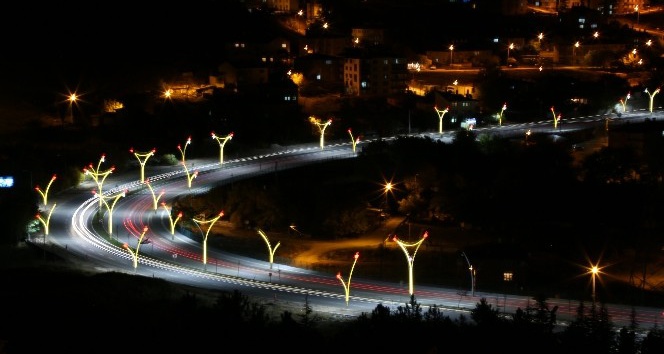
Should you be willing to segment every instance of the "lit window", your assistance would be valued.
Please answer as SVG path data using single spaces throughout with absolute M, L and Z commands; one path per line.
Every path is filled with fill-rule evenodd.
M 321 80 L 321 74 L 317 74 L 316 77 L 317 80 Z
M 368 86 L 366 81 L 362 81 L 361 83 L 361 87 L 364 88 L 366 88 Z
M 513 273 L 511 272 L 507 272 L 503 273 L 503 279 L 505 282 L 509 282 L 513 280 Z
M 287 49 L 287 44 L 286 43 L 282 43 L 281 46 L 281 47 L 285 49 L 286 47 Z

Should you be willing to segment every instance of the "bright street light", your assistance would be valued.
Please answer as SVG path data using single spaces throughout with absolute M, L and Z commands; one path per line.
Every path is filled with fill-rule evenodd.
M 49 229 L 50 219 L 53 212 L 56 206 L 55 202 L 50 210 L 46 219 L 43 218 L 39 212 L 36 216 L 36 217 L 42 224 L 44 227 L 44 241 L 46 241 L 46 237 L 49 233 Z
M 510 50 L 514 49 L 514 44 L 512 43 L 510 43 L 508 47 L 507 54 L 507 65 L 509 65 L 510 54 Z
M 359 142 L 360 141 L 360 137 L 359 136 L 356 138 L 353 137 L 352 131 L 350 128 L 346 131 L 349 133 L 351 140 L 352 150 L 354 154 L 356 151 L 356 146 Z
M 462 252 L 462 255 L 465 259 L 468 265 L 469 273 L 470 271 L 471 283 L 471 292 L 472 296 L 475 296 L 476 276 L 475 270 L 469 260 L 465 252 Z
M 652 94 L 648 91 L 647 87 L 644 92 L 648 94 L 649 94 L 650 98 L 649 109 L 651 114 L 653 111 L 653 104 L 654 96 L 659 93 L 660 89 L 661 88 L 657 88 Z
M 354 261 L 351 268 L 349 276 L 347 282 L 344 281 L 342 277 L 340 272 L 339 271 L 336 277 L 339 279 L 343 286 L 345 291 L 345 300 L 347 307 L 349 302 L 349 297 L 350 287 L 353 270 L 356 264 L 359 257 L 359 252 L 356 252 L 354 256 Z
M 170 230 L 172 235 L 172 240 L 174 240 L 175 227 L 177 223 L 181 218 L 183 216 L 183 212 L 181 210 L 178 214 L 175 219 L 176 220 L 173 219 L 171 214 L 171 210 L 169 210 L 165 202 L 160 203 L 166 211 L 167 214 L 169 218 L 170 224 Z
M 191 137 L 188 137 L 188 138 L 183 149 L 179 143 L 177 147 L 181 154 L 182 159 L 182 163 L 184 170 L 185 173 L 187 177 L 188 187 L 191 188 L 191 183 L 194 178 L 196 178 L 198 171 L 196 171 L 192 174 L 190 174 L 186 164 L 185 156 L 186 154 L 186 150 L 189 144 L 191 144 Z
M 453 60 L 453 54 L 454 46 L 453 44 L 449 46 L 450 54 L 450 66 L 452 66 Z
M 133 265 L 134 269 L 136 269 L 138 264 L 138 255 L 140 246 L 144 237 L 148 230 L 148 226 L 145 226 L 138 240 L 135 251 L 133 250 L 129 247 L 128 243 L 124 243 L 123 246 L 130 254 L 132 257 Z
M 313 116 L 309 116 L 309 121 L 314 125 L 318 127 L 320 134 L 320 148 L 324 150 L 324 137 L 325 129 L 332 123 L 332 119 L 327 119 L 329 120 L 322 124 L 321 120 Z
M 624 101 L 621 99 L 620 98 L 620 102 L 622 105 L 623 109 L 623 113 L 627 112 L 626 111 L 626 103 L 627 101 L 630 97 L 630 93 L 627 93 L 627 94 Z
M 439 134 L 442 134 L 443 130 L 443 118 L 445 114 L 449 111 L 449 107 L 444 108 L 446 109 L 440 110 L 436 107 L 438 106 L 434 106 L 434 108 L 438 115 L 439 119 Z
M 561 114 L 559 114 L 556 116 L 553 105 L 550 109 L 552 113 L 553 117 L 554 129 L 557 129 L 558 124 L 561 118 Z
M 393 241 L 397 243 L 403 251 L 407 259 L 408 264 L 409 286 L 409 295 L 414 295 L 413 276 L 413 272 L 414 262 L 417 251 L 422 243 L 428 236 L 428 231 L 423 234 L 422 238 L 418 241 L 413 243 L 407 243 L 402 241 L 394 234 Z M 411 255 L 408 250 L 408 248 L 414 248 L 413 254 Z
M 211 134 L 212 138 L 218 142 L 219 143 L 220 151 L 220 165 L 224 164 L 223 163 L 224 157 L 224 147 L 227 142 L 232 139 L 234 134 L 233 132 L 229 133 L 226 137 L 221 137 L 217 136 L 213 131 Z
M 148 152 L 136 152 L 132 146 L 129 151 L 134 154 L 134 155 L 137 159 L 138 160 L 141 167 L 140 174 L 140 180 L 142 184 L 145 180 L 145 174 L 144 169 L 145 171 L 145 165 L 148 159 L 155 154 L 156 150 L 155 148 Z
M 505 102 L 501 109 L 499 116 L 499 126 L 502 126 L 502 123 L 503 113 L 507 108 L 506 104 Z
M 273 268 L 274 254 L 281 243 L 279 242 L 278 241 L 274 248 L 272 248 L 268 238 L 267 236 L 262 230 L 258 229 L 257 231 L 266 243 L 268 248 L 269 253 L 269 257 L 270 269 L 272 269 Z
M 43 201 L 43 205 L 46 206 L 47 205 L 48 195 L 49 190 L 52 184 L 55 180 L 56 179 L 56 175 L 54 174 L 50 180 L 45 190 L 46 191 L 42 191 L 39 186 L 38 184 L 35 188 L 35 189 L 42 197 Z
M 198 225 L 200 230 L 200 225 L 206 224 L 210 224 L 206 232 L 204 233 L 203 238 L 203 262 L 206 266 L 207 262 L 207 241 L 209 234 L 209 233 L 213 226 L 217 221 L 220 218 L 224 215 L 224 211 L 222 210 L 217 216 L 210 220 L 199 220 L 195 218 L 191 219 Z

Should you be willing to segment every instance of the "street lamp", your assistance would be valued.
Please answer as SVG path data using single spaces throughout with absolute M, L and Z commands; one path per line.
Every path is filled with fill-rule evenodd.
M 653 104 L 654 96 L 659 93 L 660 89 L 661 88 L 657 88 L 652 94 L 648 91 L 647 87 L 644 92 L 648 94 L 650 97 L 649 109 L 651 114 L 652 114 L 653 110 Z
M 45 190 L 46 191 L 42 191 L 39 186 L 38 184 L 35 188 L 35 189 L 42 197 L 43 201 L 43 205 L 46 206 L 47 205 L 48 195 L 49 190 L 54 180 L 55 182 L 56 177 L 55 173 L 50 180 Z
M 558 124 L 561 118 L 561 114 L 559 114 L 556 116 L 553 105 L 550 109 L 552 113 L 553 117 L 554 127 L 554 129 L 557 129 Z
M 350 287 L 353 270 L 359 257 L 359 252 L 356 252 L 354 256 L 354 261 L 351 268 L 349 276 L 347 282 L 344 281 L 342 277 L 340 272 L 339 271 L 336 277 L 339 279 L 343 286 L 345 291 L 345 300 L 347 307 L 349 302 L 349 297 Z
M 453 60 L 453 54 L 454 46 L 453 44 L 449 46 L 450 54 L 450 66 L 452 66 Z
M 74 120 L 74 114 L 73 109 L 78 99 L 78 96 L 75 94 L 77 93 L 71 93 L 68 97 L 69 104 L 68 109 L 69 107 L 69 118 L 70 122 L 68 122 L 73 124 Z
M 531 130 L 529 128 L 525 133 L 525 144 L 527 147 L 528 143 L 528 139 L 531 134 Z
M 175 227 L 177 223 L 183 215 L 182 211 L 180 211 L 175 219 L 175 221 L 172 217 L 171 212 L 167 207 L 165 202 L 160 203 L 166 211 L 169 218 L 170 224 L 170 230 L 172 235 L 172 240 L 174 240 Z
M 398 238 L 395 234 L 392 240 L 397 243 L 403 251 L 407 259 L 408 264 L 409 284 L 409 295 L 414 295 L 413 282 L 413 267 L 416 254 L 420 246 L 423 242 L 428 236 L 428 231 L 423 234 L 422 238 L 418 241 L 413 243 L 407 243 L 400 240 Z M 413 254 L 411 256 L 408 249 L 412 247 L 414 248 Z
M 258 229 L 257 231 L 266 243 L 268 248 L 269 254 L 270 269 L 274 268 L 273 267 L 274 254 L 281 243 L 279 242 L 275 245 L 274 249 L 272 248 L 268 238 L 267 236 L 262 230 Z
M 351 140 L 352 150 L 354 154 L 356 151 L 356 146 L 359 142 L 360 141 L 360 137 L 354 138 L 352 132 L 350 128 L 347 130 L 350 136 Z
M 468 265 L 471 279 L 471 290 L 472 296 L 476 296 L 475 295 L 476 275 L 475 270 L 469 260 L 465 252 L 462 252 L 462 255 L 465 259 Z
M 544 35 L 543 33 L 539 33 L 538 38 L 537 36 L 538 40 L 538 43 L 542 44 L 541 43 L 542 38 L 543 40 Z
M 113 230 L 112 228 L 113 224 L 112 220 L 113 212 L 115 206 L 118 200 L 122 197 L 126 196 L 126 190 L 116 195 L 111 197 L 106 197 L 99 193 L 94 192 L 100 200 L 106 207 L 109 214 L 108 223 L 108 227 L 109 237 L 112 237 Z M 112 200 L 112 203 L 109 205 L 106 199 Z
M 626 96 L 624 102 L 621 98 L 620 101 L 620 102 L 623 108 L 623 113 L 627 112 L 626 111 L 626 103 L 629 98 L 630 98 L 630 94 L 629 92 Z
M 141 167 L 140 174 L 140 180 L 142 183 L 146 180 L 145 179 L 144 173 L 145 165 L 148 159 L 155 154 L 156 150 L 155 148 L 148 152 L 143 152 L 143 153 L 135 151 L 133 147 L 128 150 L 135 155 Z
M 224 160 L 223 157 L 224 147 L 227 142 L 232 139 L 232 138 L 234 134 L 233 132 L 229 133 L 226 137 L 221 137 L 217 136 L 213 131 L 211 134 L 212 138 L 218 142 L 220 147 L 220 165 L 222 165 Z
M 573 48 L 573 64 L 576 64 L 576 49 L 579 48 L 580 44 L 580 42 L 578 41 L 574 43 Z
M 199 220 L 195 218 L 191 219 L 199 226 L 200 229 L 200 225 L 205 224 L 209 224 L 209 226 L 206 232 L 204 233 L 203 238 L 203 263 L 207 265 L 207 241 L 209 233 L 214 224 L 220 218 L 224 215 L 224 211 L 222 210 L 217 216 L 210 220 L 204 221 L 206 220 Z
M 103 184 L 106 178 L 114 171 L 115 167 L 112 167 L 108 170 L 104 171 L 100 171 L 101 162 L 105 162 L 105 154 L 102 155 L 98 163 L 96 168 L 90 163 L 88 167 L 83 169 L 84 175 L 90 175 L 97 185 L 99 195 L 103 195 L 103 189 L 102 191 Z M 100 209 L 102 205 L 102 200 L 100 197 L 99 205 Z
M 153 209 L 156 210 L 158 209 L 158 201 L 164 193 L 163 189 L 158 196 L 155 193 L 150 183 L 149 182 L 147 179 L 143 182 L 147 185 L 149 190 L 150 190 L 153 200 Z
M 507 107 L 505 102 L 501 109 L 499 116 L 499 126 L 502 126 L 502 121 L 503 113 L 506 109 Z
M 317 126 L 320 132 L 320 148 L 324 150 L 324 137 L 325 129 L 332 123 L 332 119 L 327 119 L 329 120 L 322 124 L 321 120 L 313 116 L 309 116 L 309 120 L 313 125 Z
M 133 264 L 134 269 L 136 269 L 138 264 L 138 255 L 140 246 L 144 237 L 148 230 L 148 226 L 145 226 L 138 240 L 135 250 L 133 250 L 129 247 L 128 243 L 124 243 L 123 246 L 130 254 L 132 256 Z
M 510 43 L 508 47 L 507 54 L 507 64 L 509 67 L 510 51 L 510 50 L 514 49 L 514 44 L 512 43 Z
M 444 108 L 446 109 L 440 110 L 436 107 L 438 106 L 434 106 L 434 108 L 437 113 L 439 117 L 439 134 L 442 134 L 443 130 L 443 118 L 445 114 L 449 111 L 449 107 Z
M 186 164 L 185 156 L 187 147 L 191 142 L 191 137 L 188 137 L 188 138 L 183 149 L 179 143 L 177 147 L 181 154 L 182 160 L 182 164 L 184 168 L 185 173 L 187 177 L 188 187 L 191 188 L 191 183 L 193 179 L 197 176 L 198 172 L 196 171 L 192 174 L 190 174 Z
M 637 16 L 637 20 L 636 25 L 637 23 L 637 27 L 638 29 L 639 21 L 639 17 L 640 13 L 639 9 L 639 5 L 638 4 L 634 6 L 634 11 L 636 12 Z
M 394 186 L 391 182 L 387 182 L 384 186 L 385 202 L 385 209 L 387 209 L 389 204 L 388 201 L 388 195 L 392 190 L 394 187 Z
M 46 235 L 50 234 L 49 233 L 49 229 L 50 219 L 53 212 L 56 206 L 55 202 L 50 210 L 46 219 L 43 218 L 39 212 L 36 216 L 36 218 L 43 224 L 44 228 L 44 242 L 46 239 Z

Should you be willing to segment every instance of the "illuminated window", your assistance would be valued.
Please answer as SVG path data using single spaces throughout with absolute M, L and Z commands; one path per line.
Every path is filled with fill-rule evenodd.
M 282 43 L 281 46 L 281 47 L 285 49 L 286 47 L 287 49 L 287 44 L 286 43 Z
M 317 74 L 316 77 L 317 80 L 321 80 L 321 74 Z
M 366 88 L 368 86 L 366 81 L 362 81 L 361 83 L 361 87 L 364 88 Z
M 503 273 L 503 279 L 505 282 L 509 282 L 513 280 L 513 273 L 511 272 L 507 272 Z

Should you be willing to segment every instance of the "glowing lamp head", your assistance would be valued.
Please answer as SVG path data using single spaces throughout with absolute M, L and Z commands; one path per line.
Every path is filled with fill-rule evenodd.
M 52 180 L 55 180 L 57 177 L 55 174 L 52 176 Z
M 356 252 L 354 256 L 355 259 L 357 260 L 359 257 L 359 252 Z
M 187 144 L 187 145 L 191 143 L 191 137 L 188 137 L 186 144 Z
M 339 273 L 341 272 L 337 273 L 336 277 L 337 279 L 341 279 L 341 273 Z
M 395 234 L 392 239 L 394 242 L 397 242 L 398 240 L 397 236 Z
M 122 247 L 126 249 L 128 249 L 128 244 L 126 243 L 124 243 Z
M 147 232 L 148 231 L 148 227 L 146 225 L 143 230 L 143 232 Z
M 429 235 L 427 230 L 423 235 L 424 240 L 425 239 L 428 238 Z
M 134 153 L 134 151 L 133 147 L 129 149 L 130 154 L 131 153 Z
M 41 215 L 40 217 L 40 214 L 36 214 L 35 217 L 36 219 L 40 219 Z
M 162 202 L 159 204 L 163 206 L 166 207 L 166 203 L 165 202 Z
M 153 148 L 150 152 L 150 153 L 152 156 L 155 152 L 156 154 L 156 148 Z
M 223 217 L 224 213 L 223 209 L 219 214 L 219 217 Z
M 40 188 L 38 184 L 34 189 L 37 191 L 40 191 Z
M 180 211 L 177 216 L 178 217 L 182 217 L 183 215 L 182 211 Z
M 102 154 L 101 157 L 100 161 L 103 162 L 105 162 L 105 154 Z

